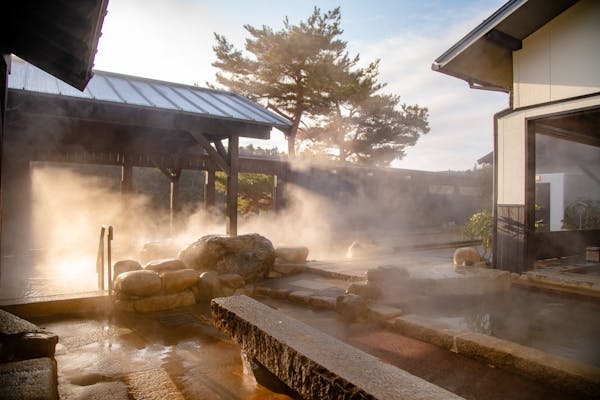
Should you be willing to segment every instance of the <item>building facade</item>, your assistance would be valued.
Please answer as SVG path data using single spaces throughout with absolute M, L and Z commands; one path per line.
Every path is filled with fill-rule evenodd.
M 494 262 L 496 267 L 519 272 L 532 268 L 538 259 L 582 255 L 586 246 L 600 244 L 600 2 L 593 0 L 547 2 L 531 0 L 509 2 L 436 60 L 432 69 L 467 80 L 471 86 L 482 89 L 507 91 L 510 95 L 510 108 L 494 115 L 495 227 Z

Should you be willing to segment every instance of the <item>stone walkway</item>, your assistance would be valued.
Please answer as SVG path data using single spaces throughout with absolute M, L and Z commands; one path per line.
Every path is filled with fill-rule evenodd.
M 259 385 L 243 373 L 239 347 L 210 325 L 207 303 L 160 313 L 110 316 L 64 317 L 31 319 L 34 323 L 60 336 L 56 354 L 60 399 L 161 399 L 285 399 L 290 398 Z M 411 373 L 468 399 L 577 399 L 553 388 L 425 342 L 389 330 L 371 321 L 349 322 L 340 318 L 332 309 L 332 303 L 354 281 L 363 279 L 366 271 L 377 266 L 391 264 L 406 268 L 412 276 L 435 279 L 457 278 L 451 263 L 452 249 L 430 249 L 391 255 L 371 256 L 361 259 L 309 262 L 306 272 L 268 280 L 260 284 L 256 291 L 258 299 L 288 315 Z

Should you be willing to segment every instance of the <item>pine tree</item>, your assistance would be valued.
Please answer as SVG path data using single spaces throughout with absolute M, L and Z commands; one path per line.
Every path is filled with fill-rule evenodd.
M 222 35 L 215 34 L 217 44 L 213 48 L 218 60 L 212 64 L 218 68 L 217 81 L 228 88 L 257 101 L 266 101 L 269 108 L 292 121 L 292 127 L 287 136 L 289 157 L 294 157 L 296 152 L 296 139 L 308 140 L 310 150 L 325 153 L 338 152 L 337 159 L 387 166 L 393 159 L 403 157 L 405 147 L 415 144 L 420 134 L 428 132 L 427 109 L 416 106 L 399 105 L 399 97 L 392 95 L 378 94 L 385 85 L 378 82 L 378 60 L 369 64 L 364 68 L 357 67 L 359 56 L 350 57 L 346 51 L 347 43 L 339 38 L 343 32 L 340 27 L 341 15 L 339 7 L 324 13 L 315 7 L 311 16 L 297 25 L 292 25 L 285 17 L 283 30 L 276 31 L 266 26 L 256 28 L 249 25 L 243 26 L 251 36 L 246 40 L 245 49 L 249 56 L 237 49 Z

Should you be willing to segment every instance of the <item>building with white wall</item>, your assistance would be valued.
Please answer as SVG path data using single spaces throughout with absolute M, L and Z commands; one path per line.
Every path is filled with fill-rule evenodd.
M 600 243 L 600 227 L 594 221 L 600 200 L 600 0 L 511 0 L 438 58 L 432 69 L 467 81 L 472 88 L 503 91 L 509 94 L 509 108 L 494 115 L 494 174 L 495 182 L 494 204 L 495 222 L 494 263 L 499 268 L 517 271 L 529 270 L 537 259 L 583 254 L 585 246 Z

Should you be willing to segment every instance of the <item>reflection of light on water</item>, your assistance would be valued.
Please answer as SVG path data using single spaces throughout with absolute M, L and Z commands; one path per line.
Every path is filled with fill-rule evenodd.
M 70 255 L 51 260 L 45 260 L 43 265 L 37 265 L 35 269 L 35 276 L 29 279 L 36 282 L 35 288 L 31 288 L 34 293 L 29 294 L 29 296 L 39 296 L 81 292 L 97 290 L 97 278 L 94 261 L 90 260 L 89 255 Z

